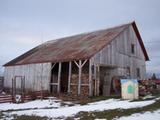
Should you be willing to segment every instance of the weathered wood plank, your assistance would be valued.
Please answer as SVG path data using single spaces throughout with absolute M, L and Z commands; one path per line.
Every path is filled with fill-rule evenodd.
M 89 95 L 92 96 L 92 67 L 91 69 L 92 66 L 92 62 L 90 58 L 89 60 Z
M 50 85 L 54 85 L 58 86 L 58 83 L 50 83 Z
M 60 93 L 60 87 L 61 75 L 61 62 L 59 62 L 58 77 L 58 82 L 57 93 Z
M 83 61 L 79 60 L 79 74 L 78 87 L 78 95 L 82 94 L 81 93 L 81 79 L 82 69 L 81 64 L 82 66 L 82 62 Z
M 99 91 L 100 83 L 100 66 L 97 66 L 97 71 L 98 73 L 97 78 L 97 82 L 96 95 L 99 95 Z
M 71 91 L 70 85 L 71 87 L 71 79 L 72 67 L 72 62 L 70 60 L 69 65 L 69 69 L 68 82 L 68 91 L 69 95 Z

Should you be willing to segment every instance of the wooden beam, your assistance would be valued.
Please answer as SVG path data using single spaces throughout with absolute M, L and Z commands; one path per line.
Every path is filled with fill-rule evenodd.
M 68 91 L 69 95 L 71 91 L 70 89 L 71 83 L 71 79 L 72 67 L 72 62 L 70 60 L 69 65 L 69 69 L 68 82 Z
M 81 86 L 89 86 L 89 84 L 81 84 Z
M 54 85 L 58 86 L 58 83 L 50 83 L 50 85 Z
M 97 95 L 97 82 L 99 78 L 99 66 L 97 64 L 95 68 L 96 70 L 95 69 L 96 73 L 96 78 L 94 84 L 94 95 Z
M 95 81 L 97 78 L 97 74 L 96 65 L 94 63 L 94 77 Z
M 81 67 L 83 67 L 87 61 L 86 59 L 82 64 Z
M 59 62 L 58 77 L 58 81 L 57 92 L 60 93 L 60 87 L 61 75 L 61 62 Z
M 21 99 L 23 103 L 23 77 L 21 77 Z
M 79 84 L 72 83 L 69 85 L 73 86 L 77 86 Z
M 81 67 L 82 68 L 85 64 L 87 62 L 87 59 L 83 63 L 81 62 L 81 65 L 77 63 L 76 61 L 73 62 L 77 65 L 77 67 Z M 81 61 L 81 60 L 80 60 Z
M 78 95 L 82 94 L 81 93 L 81 80 L 82 68 L 85 64 L 87 61 L 86 59 L 82 64 L 82 60 L 79 60 L 79 65 L 75 60 L 74 62 L 77 66 L 79 69 L 79 74 L 78 87 Z
M 78 95 L 82 94 L 81 93 L 81 79 L 82 69 L 83 68 L 79 67 L 79 74 L 78 87 Z M 83 65 L 82 64 L 82 61 L 80 59 L 79 61 L 79 66 Z
M 97 81 L 98 77 L 98 72 L 96 64 L 94 64 L 94 83 Z M 94 95 L 96 95 L 96 91 L 95 93 L 96 90 L 95 85 L 93 85 L 94 87 L 93 91 L 94 89 Z
M 12 103 L 14 100 L 14 79 L 12 77 Z
M 71 83 L 71 86 L 77 86 L 79 84 Z M 81 84 L 81 86 L 89 86 L 89 84 Z
M 89 96 L 92 96 L 92 62 L 90 58 L 89 61 Z
M 56 64 L 55 62 L 51 68 L 51 71 L 53 69 Z
M 79 69 L 80 66 L 79 65 L 75 60 L 74 62 L 77 66 Z
M 94 86 L 94 94 L 96 97 L 97 93 L 97 79 L 99 78 L 95 79 Z
M 98 72 L 97 85 L 97 95 L 99 95 L 99 91 L 100 79 L 100 66 L 98 66 Z

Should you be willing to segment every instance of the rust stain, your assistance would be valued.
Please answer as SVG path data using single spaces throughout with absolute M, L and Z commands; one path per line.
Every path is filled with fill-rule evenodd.
M 34 48 L 20 56 L 11 61 L 4 65 L 5 66 L 21 65 L 26 64 L 36 63 L 53 62 L 60 62 L 76 60 L 82 60 L 91 58 L 94 55 L 98 52 L 105 46 L 110 42 L 124 30 L 130 26 L 131 25 L 136 23 L 130 23 L 128 24 L 127 24 L 112 28 L 108 29 L 101 30 L 93 32 L 82 34 L 77 35 L 69 37 L 63 38 L 56 40 L 56 42 L 52 41 L 47 42 L 39 46 Z

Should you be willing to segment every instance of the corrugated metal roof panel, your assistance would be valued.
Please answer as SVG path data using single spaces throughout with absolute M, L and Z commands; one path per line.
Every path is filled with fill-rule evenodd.
M 91 57 L 98 52 L 105 46 L 110 42 L 123 31 L 131 25 L 134 23 L 129 23 L 131 24 L 127 24 L 112 28 L 83 34 L 81 34 L 69 37 L 63 38 L 56 40 L 56 42 L 52 41 L 47 42 L 40 46 L 36 47 L 22 55 L 18 57 L 4 65 L 5 66 L 19 65 L 26 64 L 36 63 L 51 62 L 59 62 L 77 60 L 82 60 L 87 59 Z

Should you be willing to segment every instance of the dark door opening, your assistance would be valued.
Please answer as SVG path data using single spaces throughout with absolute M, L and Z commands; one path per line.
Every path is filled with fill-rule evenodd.
M 99 91 L 99 95 L 108 96 L 110 95 L 111 85 L 111 69 L 106 67 L 100 67 L 100 80 Z
M 60 93 L 66 93 L 68 89 L 68 80 L 69 66 L 69 62 L 63 62 L 61 66 L 61 70 L 60 85 Z M 58 75 L 59 67 L 59 63 L 54 64 L 53 62 L 52 65 L 53 66 L 54 66 L 51 72 L 51 76 L 50 87 L 50 93 L 55 94 L 57 94 L 58 90 L 57 92 L 58 84 Z
M 52 67 L 53 65 L 54 67 L 53 67 L 51 71 L 51 75 L 50 88 L 50 93 L 52 94 L 56 94 L 57 92 L 57 85 L 53 85 L 56 84 L 58 81 L 58 63 L 55 64 L 55 66 L 54 65 L 54 63 L 52 63 Z
M 67 93 L 68 87 L 68 81 L 69 67 L 69 62 L 63 62 L 62 65 L 62 70 L 61 68 L 62 72 L 61 70 L 61 76 L 60 89 L 61 93 Z

